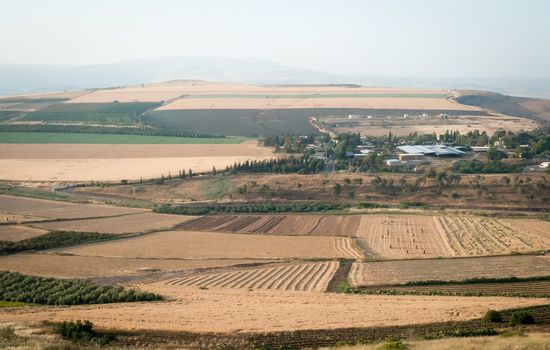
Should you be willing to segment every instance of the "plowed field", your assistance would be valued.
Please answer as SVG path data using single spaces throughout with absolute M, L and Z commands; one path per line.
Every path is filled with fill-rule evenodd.
M 343 215 L 343 216 L 331 215 L 223 215 L 218 216 L 207 216 L 191 221 L 179 226 L 180 229 L 184 229 L 204 231 L 231 232 L 295 235 L 322 235 L 345 236 L 354 236 L 358 228 L 360 220 L 360 216 L 356 215 Z

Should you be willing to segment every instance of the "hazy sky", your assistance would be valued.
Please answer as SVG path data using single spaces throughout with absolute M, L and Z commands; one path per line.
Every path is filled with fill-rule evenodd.
M 229 0 L 223 1 L 195 0 L 34 0 L 0 0 L 0 63 L 75 64 L 108 63 L 134 58 L 152 58 L 178 55 L 261 58 L 288 65 L 339 74 L 372 74 L 402 76 L 550 78 L 550 0 L 405 0 L 399 1 L 335 0 L 331 1 L 281 0 Z

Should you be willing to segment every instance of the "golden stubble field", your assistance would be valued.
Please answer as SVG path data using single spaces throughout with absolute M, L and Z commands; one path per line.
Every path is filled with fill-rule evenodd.
M 445 98 L 435 98 L 428 95 L 435 94 L 449 94 L 446 90 L 413 89 L 366 87 L 326 86 L 265 86 L 198 81 L 176 81 L 170 82 L 95 91 L 73 99 L 66 103 L 103 103 L 116 101 L 123 102 L 170 102 L 162 106 L 158 110 L 197 109 L 272 109 L 301 108 L 349 108 L 432 109 L 455 110 L 475 110 L 474 107 L 461 105 Z M 304 98 L 296 95 L 315 95 L 327 93 L 327 97 Z M 395 94 L 397 97 L 376 97 L 380 94 Z M 250 94 L 267 96 L 264 98 L 250 98 Z M 355 94 L 372 94 L 372 96 L 361 96 L 349 97 Z M 343 94 L 348 96 L 337 98 L 337 94 Z M 219 95 L 231 94 L 231 98 Z M 269 95 L 277 95 L 277 98 L 270 98 Z M 284 95 L 295 95 L 283 99 Z M 406 97 L 409 93 L 415 95 Z
M 167 231 L 104 243 L 91 244 L 85 246 L 56 250 L 60 253 L 84 256 L 108 257 L 179 259 L 312 259 L 358 258 L 362 254 L 351 246 L 350 238 L 344 237 L 335 237 L 313 236 L 309 237 L 297 236 L 285 236 L 237 234 L 184 231 Z
M 62 321 L 72 319 L 88 319 L 100 328 L 114 328 L 124 330 L 161 330 L 203 332 L 261 332 L 315 329 L 330 329 L 350 327 L 371 327 L 465 320 L 480 317 L 489 309 L 503 309 L 549 303 L 548 299 L 488 297 L 390 296 L 354 295 L 347 294 L 261 290 L 221 289 L 202 290 L 196 287 L 137 285 L 145 289 L 165 295 L 173 300 L 162 302 L 110 304 L 66 307 L 40 307 L 12 309 L 0 311 L 0 321 Z
M 169 144 L 165 145 L 153 144 L 0 144 L 0 166 L 3 170 L 0 175 L 0 179 L 7 180 L 40 181 L 111 181 L 147 179 L 160 176 L 177 175 L 180 170 L 199 172 L 211 171 L 214 166 L 219 170 L 240 161 L 268 159 L 274 157 L 271 149 L 258 146 L 256 141 L 245 141 L 238 144 Z

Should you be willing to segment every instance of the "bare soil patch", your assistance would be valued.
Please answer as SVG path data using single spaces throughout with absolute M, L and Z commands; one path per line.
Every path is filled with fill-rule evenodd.
M 184 222 L 193 218 L 186 216 L 152 213 L 147 212 L 142 213 L 106 218 L 77 220 L 52 222 L 34 224 L 34 226 L 50 230 L 90 232 L 107 233 L 118 234 L 148 232 L 154 230 L 169 229 L 176 225 Z
M 182 231 L 171 231 L 145 235 L 138 237 L 91 245 L 58 250 L 58 252 L 84 256 L 120 257 L 131 258 L 192 259 L 257 259 L 328 258 L 353 258 L 351 254 L 354 250 L 344 252 L 336 246 L 346 243 L 340 241 L 350 239 L 345 237 L 309 237 L 287 236 L 268 236 Z
M 38 217 L 51 218 L 61 218 L 65 219 L 72 218 L 82 218 L 91 217 L 112 216 L 145 212 L 146 210 L 140 209 L 119 207 L 103 205 L 81 204 L 65 202 L 12 196 L 4 195 L 0 195 L 0 212 L 4 213 L 20 215 L 30 215 Z
M 133 258 L 113 257 L 96 257 L 65 255 L 61 255 L 49 253 L 22 253 L 0 257 L 0 270 L 5 270 L 38 276 L 64 278 L 91 278 L 125 276 L 140 276 L 158 272 L 191 271 L 200 269 L 221 267 L 259 262 L 269 262 L 264 260 L 221 259 L 217 260 L 201 259 L 194 260 Z
M 550 271 L 550 256 L 520 255 L 514 256 L 444 259 L 412 260 L 359 263 L 354 263 L 349 274 L 350 283 L 354 286 L 368 286 L 402 284 L 412 281 L 426 281 L 433 280 L 454 281 L 482 277 L 490 278 L 546 276 Z
M 21 225 L 0 225 L 0 241 L 6 241 L 15 242 L 24 240 L 40 236 L 47 233 L 48 231 L 40 229 L 25 226 Z

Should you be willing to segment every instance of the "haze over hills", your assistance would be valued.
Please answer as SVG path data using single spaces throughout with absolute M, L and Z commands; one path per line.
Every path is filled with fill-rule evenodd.
M 76 89 L 98 88 L 164 81 L 178 79 L 191 79 L 260 84 L 358 84 L 372 86 L 427 88 L 466 89 L 486 90 L 511 95 L 545 98 L 550 98 L 550 79 L 488 78 L 456 78 L 448 77 L 434 78 L 412 77 L 396 77 L 373 75 L 339 75 L 287 66 L 261 59 L 247 58 L 231 58 L 183 56 L 152 59 L 135 59 L 109 64 L 85 65 L 34 65 L 0 64 L 0 95 Z

